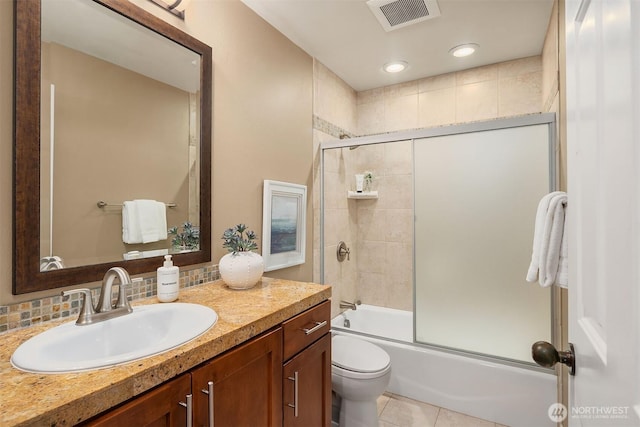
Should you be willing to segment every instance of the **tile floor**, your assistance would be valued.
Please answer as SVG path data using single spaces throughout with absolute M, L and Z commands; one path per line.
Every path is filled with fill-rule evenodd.
M 379 427 L 506 427 L 506 426 L 466 415 L 390 393 L 385 393 L 377 400 L 379 420 Z

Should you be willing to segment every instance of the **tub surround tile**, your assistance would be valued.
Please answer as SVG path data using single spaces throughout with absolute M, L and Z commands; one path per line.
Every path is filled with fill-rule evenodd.
M 456 100 L 455 96 L 456 90 L 455 86 L 421 93 L 418 100 L 419 104 L 419 120 L 418 125 L 425 128 L 445 125 L 455 123 Z
M 394 209 L 413 209 L 413 179 L 412 175 L 408 174 L 406 175 L 388 175 L 381 178 L 379 186 L 380 192 L 377 207 L 379 208 Z
M 355 150 L 350 150 L 353 157 L 349 163 L 355 164 L 353 173 L 361 173 L 365 171 L 371 171 L 374 175 L 374 187 L 375 185 L 375 178 L 385 173 L 384 172 L 386 159 L 385 158 L 387 153 L 385 151 L 384 144 L 374 144 L 372 145 L 362 146 Z
M 360 271 L 357 280 L 357 296 L 367 304 L 387 307 L 389 297 L 390 287 L 386 281 L 385 274 L 379 273 L 364 272 Z
M 539 55 L 503 62 L 498 64 L 498 79 L 513 77 L 524 74 L 528 74 L 534 72 L 542 72 L 542 59 Z
M 384 100 L 379 101 L 371 102 L 360 104 L 357 111 L 357 127 L 359 135 L 368 135 L 386 132 L 384 119 L 385 109 Z
M 498 117 L 497 100 L 497 80 L 489 80 L 457 87 L 456 96 L 456 122 L 460 123 L 491 119 Z
M 71 425 L 104 411 L 190 369 L 203 362 L 279 324 L 283 321 L 315 305 L 331 296 L 331 287 L 317 284 L 265 278 L 251 290 L 239 291 L 231 290 L 220 280 L 182 290 L 178 301 L 202 304 L 213 308 L 218 313 L 219 319 L 215 326 L 198 338 L 180 347 L 159 355 L 117 367 L 81 373 L 45 375 L 21 372 L 12 367 L 9 360 L 15 349 L 25 340 L 61 323 L 56 321 L 10 332 L 0 336 L 0 381 L 3 385 L 0 395 L 3 409 L 0 413 L 0 426 L 25 425 Z M 135 302 L 134 306 L 159 302 L 155 298 Z M 38 395 L 37 403 L 29 404 L 29 398 L 36 391 Z
M 413 242 L 413 229 L 414 215 L 412 210 L 408 209 L 386 209 L 386 225 L 394 225 L 385 227 L 385 241 L 390 242 Z
M 541 87 L 542 81 L 542 72 L 533 72 L 499 80 L 498 93 L 498 112 L 500 116 L 508 116 L 525 114 L 539 112 L 542 102 L 542 91 Z
M 492 64 L 490 65 L 484 66 L 456 72 L 456 85 L 458 86 L 482 82 L 489 81 L 493 80 L 493 81 L 497 80 L 498 76 L 498 64 Z
M 385 131 L 396 131 L 410 129 L 414 129 L 418 127 L 418 96 L 417 89 L 415 94 L 401 96 L 389 97 L 385 96 L 384 109 L 384 117 Z
M 387 226 L 387 218 L 386 211 L 381 209 L 359 208 L 357 214 L 358 219 L 357 224 L 358 235 L 363 239 L 370 241 L 375 241 L 384 242 L 386 230 L 390 227 Z
M 344 210 L 338 209 L 327 209 L 325 213 L 325 234 L 326 244 L 338 244 L 339 241 L 344 240 L 344 241 L 349 240 L 348 238 L 350 231 L 350 223 L 348 215 L 344 215 Z M 341 196 L 346 199 L 346 190 Z
M 356 117 L 357 92 L 348 85 L 334 73 L 317 60 L 314 60 L 314 89 L 313 106 L 314 114 L 345 129 L 354 129 L 356 124 Z
M 425 78 L 418 81 L 419 89 L 419 93 L 430 91 L 434 91 L 443 89 L 447 88 L 451 88 L 456 86 L 456 73 L 449 73 L 426 78 Z
M 358 92 L 357 95 L 357 105 L 365 104 L 382 101 L 385 95 L 385 90 L 384 86 L 379 88 L 376 88 L 364 91 Z
M 411 81 L 392 85 L 384 87 L 384 93 L 385 97 L 396 97 L 401 96 L 414 95 L 418 93 L 419 83 L 418 79 Z
M 357 249 L 358 253 L 365 255 L 358 258 L 358 269 L 359 273 L 367 272 L 376 273 L 385 273 L 385 242 L 363 240 L 359 242 L 356 249 Z
M 384 151 L 384 166 L 381 173 L 385 175 L 404 175 L 411 174 L 413 169 L 413 146 L 412 141 L 409 140 L 405 141 L 398 141 L 391 144 L 378 144 Z

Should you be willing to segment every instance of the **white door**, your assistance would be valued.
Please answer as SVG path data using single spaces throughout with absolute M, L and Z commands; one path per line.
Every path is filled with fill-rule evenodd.
M 575 346 L 577 373 L 570 378 L 568 420 L 569 426 L 640 426 L 640 293 L 639 289 L 640 243 L 640 0 L 566 0 L 568 176 L 569 214 L 568 229 L 570 246 L 569 325 L 569 339 Z

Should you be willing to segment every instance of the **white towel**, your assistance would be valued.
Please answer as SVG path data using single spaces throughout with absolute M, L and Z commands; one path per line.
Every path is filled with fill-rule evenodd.
M 137 212 L 137 204 L 133 201 L 125 201 L 123 204 L 122 214 L 123 232 L 123 242 L 129 244 L 142 243 L 141 232 L 140 230 Z
M 138 219 L 141 235 L 142 243 L 148 243 L 167 239 L 166 205 L 164 203 L 153 200 L 135 200 L 136 204 Z
M 542 287 L 547 287 L 553 284 L 564 287 L 568 285 L 568 275 L 567 244 L 565 236 L 565 211 L 567 204 L 567 195 L 563 192 L 553 192 L 543 197 L 538 206 L 536 217 L 533 244 L 532 259 L 525 279 L 530 282 L 538 281 Z
M 565 211 L 564 223 L 563 228 L 565 230 L 563 234 L 560 253 L 559 264 L 556 277 L 555 284 L 563 288 L 568 288 L 568 272 L 569 268 L 568 261 L 568 242 L 566 230 L 567 224 L 567 216 Z M 566 208 L 566 202 L 565 204 L 565 210 Z
M 135 200 L 123 202 L 123 242 L 128 243 L 149 243 L 167 239 L 166 204 L 152 200 Z

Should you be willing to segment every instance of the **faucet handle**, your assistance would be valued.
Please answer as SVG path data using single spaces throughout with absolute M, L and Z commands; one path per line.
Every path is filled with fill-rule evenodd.
M 82 301 L 78 318 L 75 324 L 84 325 L 92 322 L 92 316 L 96 314 L 94 307 L 90 289 L 84 288 L 80 288 L 61 292 L 64 301 L 68 300 L 69 296 L 73 294 L 80 293 L 83 295 Z
M 118 291 L 118 300 L 115 307 L 116 309 L 121 308 L 125 308 L 129 313 L 133 311 L 126 294 L 128 289 L 132 286 L 132 282 L 130 281 L 126 283 L 120 283 Z

